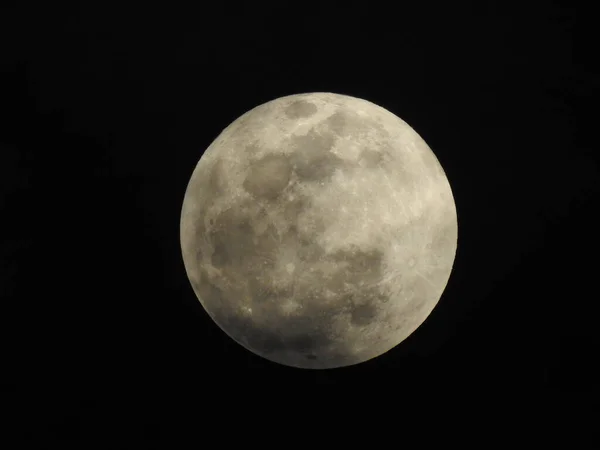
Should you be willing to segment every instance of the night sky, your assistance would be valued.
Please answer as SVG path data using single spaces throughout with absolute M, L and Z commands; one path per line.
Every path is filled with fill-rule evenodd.
M 436 401 L 447 394 L 495 408 L 510 397 L 513 410 L 534 407 L 536 418 L 555 405 L 579 412 L 576 437 L 591 440 L 595 401 L 600 385 L 600 335 L 598 323 L 598 229 L 599 168 L 595 133 L 600 86 L 589 13 L 549 1 L 511 7 L 505 2 L 392 2 L 288 3 L 240 6 L 154 6 L 154 2 L 109 8 L 103 1 L 76 8 L 55 5 L 3 7 L 0 17 L 0 327 L 2 335 L 2 392 L 27 437 L 40 432 L 49 439 L 99 436 L 114 427 L 139 438 L 163 438 L 188 420 L 188 411 L 241 408 L 240 415 L 249 416 L 258 399 L 290 412 L 300 404 L 319 410 L 341 410 L 337 397 L 389 407 L 434 393 Z M 459 223 L 458 250 L 450 282 L 436 309 L 416 332 L 391 352 L 356 367 L 310 372 L 280 366 L 252 354 L 227 337 L 204 312 L 187 279 L 179 245 L 179 216 L 187 182 L 203 151 L 227 125 L 249 109 L 280 96 L 312 91 L 328 91 L 364 98 L 386 108 L 410 124 L 433 149 L 453 188 Z

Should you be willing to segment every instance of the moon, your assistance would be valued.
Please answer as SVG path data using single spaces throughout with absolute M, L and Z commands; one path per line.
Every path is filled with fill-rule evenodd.
M 442 296 L 451 273 L 457 247 L 458 229 L 456 208 L 449 181 L 434 153 L 416 131 L 393 113 L 369 101 L 345 95 L 323 92 L 284 96 L 255 107 L 227 126 L 205 151 L 194 170 L 184 195 L 180 226 L 182 256 L 189 281 L 203 308 L 226 334 L 248 350 L 268 360 L 291 367 L 311 369 L 329 369 L 359 364 L 379 356 L 401 343 L 426 320 Z

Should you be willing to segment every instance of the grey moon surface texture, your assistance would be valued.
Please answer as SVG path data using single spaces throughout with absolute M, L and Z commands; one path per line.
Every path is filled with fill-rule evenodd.
M 282 365 L 311 369 L 326 369 L 354 365 L 382 355 L 402 342 L 424 322 L 441 298 L 450 276 L 457 248 L 458 230 L 456 207 L 448 179 L 432 150 L 408 124 L 382 107 L 363 99 L 320 91 L 282 97 L 255 107 L 230 124 L 211 144 L 200 159 L 187 186 L 181 214 L 180 237 L 185 269 L 194 291 L 207 313 L 228 336 L 255 354 Z

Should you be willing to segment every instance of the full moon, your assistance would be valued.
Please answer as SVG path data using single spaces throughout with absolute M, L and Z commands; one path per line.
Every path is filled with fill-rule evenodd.
M 227 126 L 202 155 L 187 186 L 181 214 L 180 235 L 184 265 L 195 294 L 214 322 L 230 337 L 251 352 L 276 363 L 299 368 L 324 369 L 355 365 L 382 355 L 405 340 L 425 321 L 440 299 L 449 279 L 457 248 L 458 229 L 456 209 L 450 184 L 436 156 L 417 132 L 393 113 L 367 100 L 331 93 L 317 92 L 282 97 L 255 107 Z

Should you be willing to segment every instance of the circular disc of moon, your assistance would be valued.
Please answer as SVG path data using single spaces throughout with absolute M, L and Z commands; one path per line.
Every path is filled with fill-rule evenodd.
M 449 280 L 457 247 L 458 230 L 456 208 L 448 179 L 431 149 L 409 125 L 389 111 L 366 100 L 332 93 L 307 93 L 279 98 L 251 109 L 222 131 L 201 157 L 187 186 L 181 214 L 180 238 L 186 272 L 199 301 L 216 324 L 236 342 L 256 354 L 276 363 L 299 368 L 326 369 L 358 364 L 383 354 L 402 342 L 422 324 L 438 302 Z

